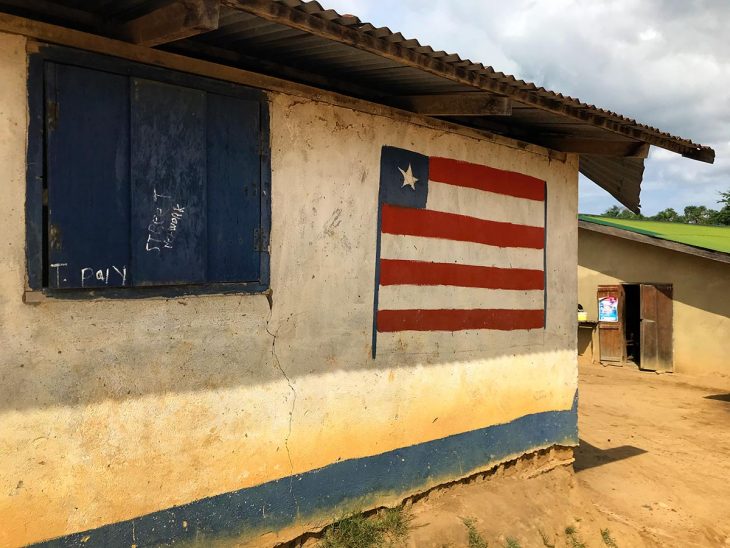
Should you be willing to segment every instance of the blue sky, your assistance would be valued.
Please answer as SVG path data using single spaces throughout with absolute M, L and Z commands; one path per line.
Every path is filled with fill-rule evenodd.
M 642 212 L 650 215 L 669 206 L 681 211 L 685 205 L 696 204 L 715 208 L 719 191 L 730 189 L 730 41 L 726 32 L 730 25 L 730 3 L 726 0 L 511 0 L 456 0 L 429 2 L 422 0 L 322 0 L 322 6 L 355 15 L 378 26 L 386 26 L 420 42 L 491 66 L 495 69 L 631 117 L 657 128 L 714 147 L 718 156 L 714 165 L 696 162 L 654 147 L 647 161 L 642 193 Z M 602 189 L 581 177 L 580 212 L 600 213 L 617 202 Z

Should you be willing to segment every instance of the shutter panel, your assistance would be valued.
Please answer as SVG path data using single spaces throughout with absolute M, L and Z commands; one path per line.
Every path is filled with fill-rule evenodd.
M 46 125 L 47 145 L 46 154 L 48 197 L 48 286 L 52 288 L 117 287 L 129 284 L 129 101 L 127 77 L 67 65 L 48 63 L 46 67 Z
M 205 92 L 147 80 L 133 78 L 131 84 L 132 93 L 131 106 L 132 270 L 135 285 L 158 285 L 200 283 L 206 281 L 207 249 L 206 148 Z
M 259 102 L 209 93 L 207 108 L 208 198 L 208 282 L 219 282 L 258 281 L 260 274 L 260 255 L 256 241 L 261 220 L 260 191 L 261 172 L 259 152 L 260 116 Z

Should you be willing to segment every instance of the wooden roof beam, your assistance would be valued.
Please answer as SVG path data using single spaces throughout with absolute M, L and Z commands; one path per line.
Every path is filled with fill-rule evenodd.
M 179 40 L 217 29 L 219 24 L 220 6 L 220 0 L 173 0 L 153 11 L 127 22 L 120 26 L 114 34 L 125 41 L 144 46 L 151 47 Z
M 651 146 L 647 143 L 632 141 L 605 140 L 574 138 L 575 137 L 545 137 L 537 135 L 531 141 L 551 149 L 564 152 L 586 154 L 604 155 L 616 157 L 647 158 Z
M 510 116 L 512 112 L 511 102 L 508 98 L 486 93 L 461 93 L 457 94 L 422 95 L 412 96 L 400 96 L 391 98 L 388 103 L 394 106 L 420 114 L 431 116 Z

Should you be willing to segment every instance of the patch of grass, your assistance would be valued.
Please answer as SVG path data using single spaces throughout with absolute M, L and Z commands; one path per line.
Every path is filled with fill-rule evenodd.
M 505 543 L 504 548 L 521 548 L 521 546 L 517 540 L 511 537 L 507 537 Z
M 572 526 L 565 527 L 565 532 L 567 539 L 570 544 L 570 548 L 586 548 L 585 543 L 581 541 L 577 533 L 576 529 Z
M 371 517 L 366 517 L 361 514 L 352 515 L 341 520 L 329 527 L 326 531 L 322 540 L 319 544 L 319 548 L 379 548 L 388 546 L 394 547 L 403 545 L 408 536 L 412 517 L 401 507 L 393 509 L 386 509 Z
M 379 515 L 379 526 L 389 546 L 398 546 L 405 543 L 408 537 L 413 517 L 408 511 L 401 507 L 383 510 Z
M 539 528 L 539 533 L 541 537 L 543 544 L 546 548 L 555 548 L 554 544 L 550 542 L 550 538 L 540 529 Z
M 378 546 L 382 539 L 382 533 L 368 519 L 361 515 L 354 515 L 343 519 L 328 528 L 320 545 L 320 548 L 369 548 Z
M 601 529 L 601 536 L 604 543 L 607 547 L 612 548 L 618 548 L 616 541 L 612 538 L 608 529 Z
M 469 548 L 488 548 L 488 543 L 481 535 L 476 528 L 475 524 L 475 520 L 472 518 L 462 518 L 462 521 L 466 527 L 468 531 L 468 544 Z

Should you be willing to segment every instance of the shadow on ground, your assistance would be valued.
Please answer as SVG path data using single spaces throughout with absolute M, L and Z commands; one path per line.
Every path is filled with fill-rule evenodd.
M 706 399 L 721 401 L 730 403 L 730 393 L 726 393 L 724 394 L 719 394 L 709 395 L 705 396 L 705 400 Z
M 574 454 L 575 457 L 574 468 L 576 472 L 637 456 L 646 453 L 646 450 L 630 445 L 626 445 L 605 449 L 601 449 L 580 438 L 580 444 Z

